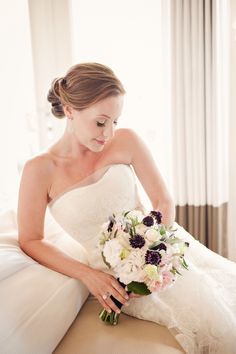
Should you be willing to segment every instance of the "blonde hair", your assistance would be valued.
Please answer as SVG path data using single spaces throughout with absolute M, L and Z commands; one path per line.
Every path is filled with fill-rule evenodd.
M 126 93 L 125 89 L 120 81 L 109 67 L 98 63 L 83 63 L 72 66 L 64 77 L 58 78 L 53 80 L 52 84 L 47 97 L 52 106 L 51 110 L 54 116 L 58 118 L 63 118 L 65 115 L 63 106 L 67 104 L 73 108 L 79 111 L 87 108 L 101 100 L 111 96 L 115 96 Z

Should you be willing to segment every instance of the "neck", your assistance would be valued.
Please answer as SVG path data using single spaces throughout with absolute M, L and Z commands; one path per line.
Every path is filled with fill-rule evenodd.
M 59 157 L 71 160 L 85 161 L 91 163 L 95 160 L 99 159 L 98 158 L 99 153 L 96 153 L 92 151 L 85 146 L 79 143 L 75 136 L 65 131 L 65 132 L 61 138 L 57 141 L 57 143 L 52 146 L 51 151 Z

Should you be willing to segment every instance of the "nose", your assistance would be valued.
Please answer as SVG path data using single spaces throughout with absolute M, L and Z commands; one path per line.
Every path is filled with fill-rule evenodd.
M 103 132 L 104 138 L 106 140 L 110 139 L 114 136 L 114 132 L 115 128 L 112 123 L 111 125 L 109 125 L 105 128 Z

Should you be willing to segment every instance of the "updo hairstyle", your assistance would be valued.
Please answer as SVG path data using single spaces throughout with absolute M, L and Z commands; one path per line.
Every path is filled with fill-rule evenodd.
M 98 63 L 81 63 L 71 67 L 64 77 L 54 79 L 49 90 L 47 98 L 52 106 L 51 110 L 54 116 L 58 118 L 62 118 L 66 116 L 62 107 L 67 104 L 76 110 L 80 111 L 87 108 L 101 100 L 111 96 L 115 96 L 126 93 L 122 84 L 109 67 Z

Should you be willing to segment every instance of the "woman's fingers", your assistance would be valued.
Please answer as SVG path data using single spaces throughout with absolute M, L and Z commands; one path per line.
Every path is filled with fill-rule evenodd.
M 103 300 L 102 296 L 99 296 L 97 297 L 100 303 L 103 307 L 104 308 L 109 312 L 111 312 L 111 309 L 105 301 L 106 300 Z
M 121 296 L 124 300 L 128 300 L 129 298 L 129 296 L 125 290 L 119 283 L 120 282 L 112 282 L 111 284 L 114 290 L 115 289 L 117 293 L 118 291 L 118 296 Z M 118 299 L 120 298 L 117 298 L 119 301 L 123 303 L 123 302 Z M 113 295 L 115 298 L 117 297 Z
M 120 303 L 125 304 L 129 298 L 128 294 L 125 295 L 125 299 L 124 297 L 120 295 L 120 293 L 113 288 L 110 292 L 110 293 L 114 298 L 120 302 Z
M 110 297 L 109 297 L 105 300 L 106 302 L 112 310 L 113 310 L 117 313 L 120 313 L 121 312 L 119 308 L 118 308 Z
M 115 311 L 116 313 L 120 313 L 120 310 L 110 298 L 109 296 L 105 301 L 102 297 L 103 296 L 99 296 L 97 297 L 102 306 L 109 312 L 111 312 L 111 310 Z

